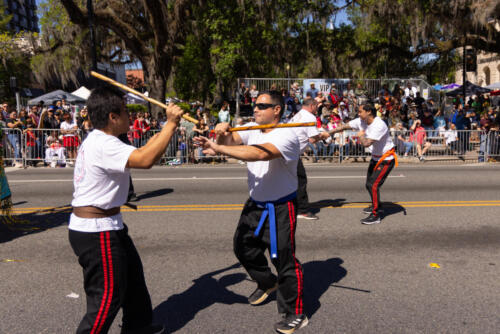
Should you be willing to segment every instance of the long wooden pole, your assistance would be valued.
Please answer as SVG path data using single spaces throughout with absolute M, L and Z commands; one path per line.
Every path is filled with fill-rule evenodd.
M 147 96 L 129 87 L 114 80 L 110 78 L 93 71 L 91 71 L 91 75 L 110 84 L 120 88 L 133 94 L 139 96 L 145 100 L 161 107 L 165 109 L 167 109 L 167 105 L 161 102 Z M 195 124 L 199 124 L 198 120 L 197 120 L 186 114 L 183 114 L 182 117 L 187 120 Z
M 316 122 L 310 122 L 306 123 L 282 123 L 274 124 L 258 125 L 254 126 L 238 127 L 231 128 L 227 131 L 232 132 L 240 131 L 255 130 L 266 129 L 275 128 L 279 128 L 300 127 L 305 127 L 316 126 Z
M 91 71 L 91 75 L 112 85 L 113 85 L 140 97 L 148 101 L 165 109 L 169 106 L 161 102 L 147 96 L 133 89 L 110 78 L 100 74 L 94 71 Z M 286 123 L 272 124 L 252 126 L 242 127 L 235 127 L 228 130 L 230 132 L 265 129 L 274 128 L 302 127 L 316 126 L 316 122 L 310 122 L 308 123 Z M 185 114 L 181 117 L 195 124 L 200 123 L 195 119 Z

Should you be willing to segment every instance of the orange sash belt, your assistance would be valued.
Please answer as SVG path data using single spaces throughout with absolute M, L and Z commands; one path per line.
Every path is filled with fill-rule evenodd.
M 388 157 L 391 156 L 393 156 L 395 161 L 395 167 L 398 167 L 398 160 L 397 155 L 395 152 L 395 148 L 392 148 L 392 149 L 384 153 L 378 161 L 374 168 L 375 171 L 377 168 L 381 163 L 384 160 Z

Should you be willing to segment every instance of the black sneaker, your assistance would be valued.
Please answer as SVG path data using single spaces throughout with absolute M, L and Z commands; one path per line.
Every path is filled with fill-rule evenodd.
M 263 303 L 268 297 L 268 296 L 278 288 L 278 284 L 275 284 L 273 287 L 266 290 L 265 291 L 259 288 L 256 289 L 248 298 L 248 300 L 250 304 L 256 306 Z
M 299 219 L 316 220 L 317 220 L 320 218 L 312 213 L 308 212 L 309 213 L 302 214 L 298 214 L 297 217 Z
M 374 207 L 370 206 L 365 208 L 361 211 L 365 214 L 369 214 L 368 215 L 372 213 L 373 209 L 373 208 Z
M 361 223 L 366 225 L 377 224 L 381 222 L 380 217 L 379 215 L 374 215 L 372 212 L 368 217 L 361 219 Z
M 277 331 L 275 332 L 287 334 L 293 333 L 297 330 L 304 327 L 308 325 L 308 319 L 305 314 L 293 315 L 295 314 L 290 314 L 283 317 L 283 320 L 275 324 L 274 329 Z
M 123 330 L 122 328 L 121 334 L 161 334 L 166 332 L 164 326 L 160 324 L 152 324 L 148 326 L 147 327 L 133 330 Z
M 363 213 L 368 215 L 372 213 L 373 211 L 373 206 L 371 206 L 364 208 L 362 211 Z M 383 212 L 383 209 L 381 208 L 379 208 L 378 212 L 381 213 Z

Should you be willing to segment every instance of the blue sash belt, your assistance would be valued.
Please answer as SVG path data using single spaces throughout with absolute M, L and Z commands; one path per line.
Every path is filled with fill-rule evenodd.
M 294 192 L 286 196 L 275 201 L 266 202 L 262 202 L 252 199 L 258 206 L 264 208 L 257 228 L 254 233 L 254 235 L 256 238 L 259 234 L 266 220 L 267 216 L 269 216 L 269 224 L 270 238 L 271 248 L 270 253 L 271 258 L 277 258 L 277 251 L 276 228 L 276 222 L 275 209 L 274 204 L 280 204 L 285 203 L 296 198 L 297 194 L 298 193 Z

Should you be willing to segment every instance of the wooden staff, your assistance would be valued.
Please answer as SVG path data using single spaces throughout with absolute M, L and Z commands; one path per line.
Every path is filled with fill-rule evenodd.
M 316 122 L 309 122 L 307 123 L 285 123 L 273 124 L 259 125 L 253 126 L 237 127 L 231 128 L 227 131 L 232 132 L 238 131 L 257 130 L 263 129 L 278 128 L 301 127 L 305 127 L 316 126 Z
M 91 71 L 91 75 L 108 83 L 129 92 L 165 109 L 169 106 L 161 102 L 147 96 L 133 89 L 114 80 L 110 78 L 93 71 Z M 275 128 L 302 127 L 316 126 L 316 122 L 310 122 L 308 123 L 288 123 L 272 124 L 252 126 L 231 128 L 228 130 L 229 132 L 242 131 Z M 186 114 L 182 115 L 182 117 L 187 120 L 195 124 L 200 123 L 195 119 Z
M 167 109 L 167 105 L 161 102 L 147 96 L 129 87 L 114 80 L 110 78 L 93 71 L 91 71 L 91 75 L 110 84 L 120 88 L 133 94 L 139 96 L 147 101 L 159 106 L 165 109 Z M 199 124 L 198 120 L 195 119 L 186 114 L 183 114 L 182 117 L 187 120 L 195 124 Z

